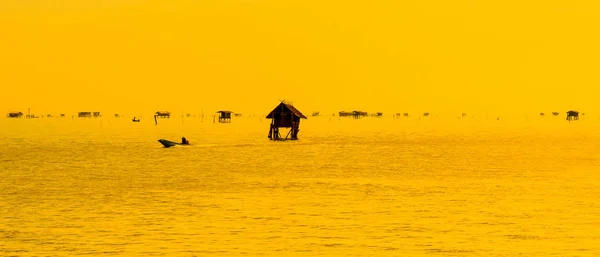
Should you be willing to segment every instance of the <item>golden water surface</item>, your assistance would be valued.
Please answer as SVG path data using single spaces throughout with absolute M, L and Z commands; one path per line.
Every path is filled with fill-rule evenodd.
M 257 116 L 234 119 L 231 124 L 214 124 L 212 119 L 176 118 L 160 120 L 158 125 L 145 116 L 139 124 L 124 118 L 79 119 L 75 118 L 0 119 L 0 256 L 64 256 L 87 255 L 145 256 L 600 256 L 600 121 L 592 117 L 569 123 L 561 117 L 499 119 L 440 117 L 396 119 L 390 117 L 355 120 L 321 117 L 302 121 L 298 141 L 273 142 L 267 139 L 268 121 Z M 164 148 L 156 140 L 162 138 L 178 141 L 185 135 L 193 146 Z

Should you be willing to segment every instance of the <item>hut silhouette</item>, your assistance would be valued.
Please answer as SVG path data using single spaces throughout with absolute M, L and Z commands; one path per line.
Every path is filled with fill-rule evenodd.
M 579 118 L 579 112 L 572 110 L 571 110 L 567 112 L 567 115 L 566 120 L 570 121 L 574 120 L 578 120 Z
M 354 111 L 353 110 L 352 115 L 354 119 L 359 119 L 363 117 L 368 116 L 368 113 L 363 111 Z
M 279 105 L 272 110 L 266 117 L 268 119 L 272 119 L 268 136 L 269 139 L 274 140 L 280 140 L 281 136 L 279 132 L 279 128 L 290 128 L 290 130 L 284 139 L 288 139 L 289 138 L 296 141 L 299 130 L 300 119 L 302 118 L 306 119 L 308 118 L 304 115 L 292 105 L 290 103 L 286 103 L 282 101 Z
M 22 118 L 23 114 L 22 112 L 11 112 L 9 113 L 8 113 L 7 117 L 12 118 Z
M 234 112 L 230 111 L 225 111 L 221 110 L 221 111 L 216 112 L 219 113 L 218 120 L 219 123 L 230 123 L 231 121 L 231 114 Z
M 170 118 L 170 112 L 166 111 L 158 111 L 155 113 L 155 117 L 160 118 Z
M 88 118 L 92 117 L 92 112 L 78 112 L 78 117 L 81 118 Z

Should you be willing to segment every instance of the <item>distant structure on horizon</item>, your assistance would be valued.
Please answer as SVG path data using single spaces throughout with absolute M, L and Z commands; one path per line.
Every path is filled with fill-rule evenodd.
M 230 111 L 225 111 L 221 110 L 216 112 L 219 113 L 218 122 L 221 123 L 230 123 L 231 121 L 231 114 L 234 112 Z
M 318 117 L 320 114 L 320 112 L 316 111 L 318 112 L 313 112 L 312 115 L 314 117 Z
M 92 117 L 92 113 L 90 112 L 78 112 L 78 117 L 81 118 L 90 118 Z
M 359 119 L 363 117 L 368 116 L 368 114 L 367 112 L 359 111 L 355 111 L 357 110 L 351 112 L 341 111 L 338 114 L 339 117 L 352 117 L 355 119 Z
M 268 136 L 269 139 L 274 140 L 281 140 L 281 136 L 279 132 L 279 128 L 290 128 L 290 130 L 284 139 L 288 139 L 289 136 L 293 140 L 299 139 L 297 137 L 299 130 L 300 118 L 307 119 L 307 117 L 305 116 L 290 103 L 282 101 L 279 105 L 272 110 L 266 117 L 268 119 L 272 119 Z
M 571 110 L 567 112 L 567 115 L 566 120 L 571 121 L 580 119 L 579 118 L 579 112 L 572 110 Z
M 11 112 L 7 114 L 7 117 L 10 118 L 22 118 L 23 114 L 22 112 Z
M 552 112 L 553 117 L 554 116 L 557 116 L 561 113 L 557 112 Z
M 160 118 L 170 118 L 170 112 L 166 111 L 158 111 L 155 113 L 155 117 Z

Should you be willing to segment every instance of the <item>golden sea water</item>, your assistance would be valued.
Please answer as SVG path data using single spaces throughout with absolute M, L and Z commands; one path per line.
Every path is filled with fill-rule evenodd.
M 384 118 L 346 119 L 321 117 L 302 120 L 298 141 L 273 142 L 267 139 L 269 121 L 256 117 L 234 118 L 231 124 L 216 124 L 210 119 L 195 118 L 160 120 L 157 126 L 148 116 L 136 124 L 125 118 L 74 119 L 70 118 L 0 119 L 0 256 L 68 256 L 87 255 L 146 256 L 600 256 L 600 121 L 588 116 L 577 122 L 566 122 L 563 117 L 496 119 L 479 118 L 467 119 L 430 117 L 403 119 Z M 156 139 L 180 140 L 185 135 L 193 146 L 163 148 Z

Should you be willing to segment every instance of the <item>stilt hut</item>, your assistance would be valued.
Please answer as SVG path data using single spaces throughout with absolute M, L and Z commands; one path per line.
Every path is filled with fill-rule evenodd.
M 166 111 L 158 111 L 155 113 L 155 117 L 160 118 L 170 118 L 170 112 Z
M 12 118 L 22 118 L 23 114 L 22 112 L 11 112 L 9 113 L 8 113 L 7 117 Z
M 354 119 L 359 119 L 363 117 L 368 116 L 368 113 L 367 112 L 359 111 L 353 111 L 352 114 Z
M 352 112 L 342 111 L 340 111 L 338 115 L 339 117 L 343 117 L 352 116 Z
M 279 128 L 290 128 L 290 130 L 284 139 L 288 139 L 289 138 L 296 141 L 299 130 L 300 118 L 308 119 L 302 113 L 289 103 L 282 102 L 265 117 L 268 119 L 272 119 L 268 136 L 269 139 L 274 140 L 278 140 L 282 139 L 279 132 Z
M 90 112 L 79 112 L 78 115 L 79 118 L 88 118 L 92 117 L 92 113 Z
M 579 112 L 571 110 L 567 112 L 567 115 L 566 120 L 570 121 L 574 120 L 578 120 L 579 116 Z
M 234 112 L 230 111 L 218 111 L 217 113 L 219 114 L 218 118 L 218 122 L 221 123 L 230 123 L 231 121 L 231 114 Z
M 558 116 L 559 114 L 559 112 L 552 112 L 553 117 L 554 116 Z

